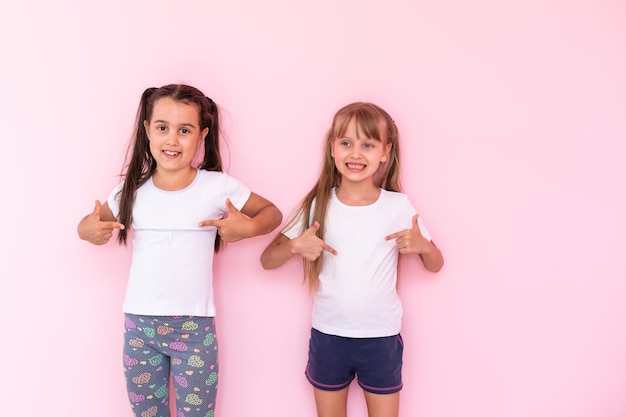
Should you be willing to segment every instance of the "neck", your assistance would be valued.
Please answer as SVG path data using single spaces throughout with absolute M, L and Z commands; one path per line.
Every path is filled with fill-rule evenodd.
M 193 181 L 197 172 L 196 168 L 189 167 L 189 169 L 173 172 L 156 170 L 152 177 L 152 181 L 157 188 L 167 191 L 175 191 L 183 189 L 189 186 Z
M 363 184 L 346 183 L 342 182 L 336 189 L 336 195 L 339 200 L 346 205 L 359 206 L 363 206 L 373 204 L 380 197 L 380 188 L 376 187 L 373 183 Z

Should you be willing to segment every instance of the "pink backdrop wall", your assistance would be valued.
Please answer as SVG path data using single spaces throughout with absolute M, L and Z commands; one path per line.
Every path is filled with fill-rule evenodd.
M 401 277 L 406 348 L 401 417 L 616 417 L 626 415 L 626 263 L 626 186 L 626 5 L 620 1 L 601 0 L 353 1 L 235 1 L 11 2 L 3 6 L 0 28 L 0 113 L 3 145 L 1 218 L 3 222 L 1 306 L 2 414 L 16 416 L 130 416 L 121 368 L 122 304 L 130 253 L 114 244 L 96 248 L 76 238 L 76 222 L 115 186 L 142 89 L 178 81 L 197 85 L 222 105 L 230 157 L 229 172 L 278 205 L 287 216 L 318 174 L 322 137 L 336 108 L 353 100 L 373 100 L 390 111 L 401 130 L 404 187 L 428 225 L 448 263 L 438 275 L 428 274 L 414 261 L 407 262 Z M 310 388 L 303 377 L 309 326 L 310 298 L 301 282 L 299 261 L 290 262 L 278 271 L 263 271 L 257 260 L 270 235 L 231 245 L 217 259 L 218 326 L 221 354 L 218 416 L 313 417 L 315 413 Z M 350 416 L 366 416 L 361 391 L 354 386 L 349 400 Z

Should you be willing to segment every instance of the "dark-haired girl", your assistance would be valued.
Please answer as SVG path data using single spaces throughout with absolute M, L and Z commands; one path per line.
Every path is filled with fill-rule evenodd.
M 119 244 L 126 244 L 128 236 L 132 235 L 133 256 L 123 308 L 126 328 L 123 360 L 130 403 L 137 417 L 169 417 L 169 381 L 172 376 L 176 393 L 177 417 L 214 417 L 218 377 L 217 346 L 213 289 L 213 255 L 221 248 L 221 241 L 232 242 L 271 232 L 281 223 L 282 214 L 270 201 L 252 192 L 242 183 L 223 172 L 219 144 L 219 108 L 197 88 L 180 84 L 146 89 L 142 96 L 137 117 L 135 134 L 129 148 L 123 180 L 112 192 L 104 204 L 96 200 L 94 210 L 80 221 L 78 231 L 80 238 L 97 245 L 108 242 L 116 229 Z

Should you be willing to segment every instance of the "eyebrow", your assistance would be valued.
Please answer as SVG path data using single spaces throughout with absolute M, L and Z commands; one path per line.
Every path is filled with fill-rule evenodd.
M 170 123 L 165 120 L 158 119 L 153 121 L 151 122 L 153 123 L 163 123 L 168 124 Z M 179 126 L 190 127 L 196 128 L 195 127 L 195 125 L 191 123 L 183 123 Z
M 356 140 L 369 141 L 375 141 L 382 142 L 382 140 L 377 138 L 371 138 L 367 136 L 363 135 L 358 137 L 353 137 L 345 135 L 341 135 L 343 136 L 337 136 L 336 139 L 345 140 L 353 140 L 358 141 Z

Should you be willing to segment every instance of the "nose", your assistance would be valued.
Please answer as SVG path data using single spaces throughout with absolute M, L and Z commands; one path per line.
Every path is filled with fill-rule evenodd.
M 350 151 L 350 156 L 357 158 L 361 156 L 361 150 L 359 146 L 353 146 Z
M 178 144 L 178 136 L 177 132 L 171 131 L 167 136 L 165 143 L 167 145 L 174 145 Z

